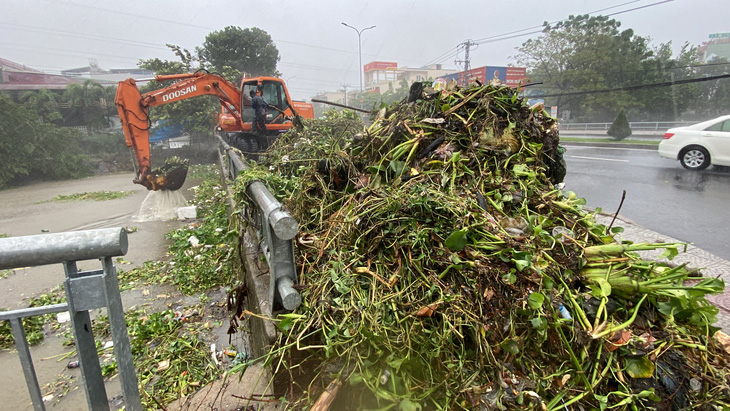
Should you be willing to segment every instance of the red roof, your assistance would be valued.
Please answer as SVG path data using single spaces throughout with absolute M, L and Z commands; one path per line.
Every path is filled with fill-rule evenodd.
M 42 73 L 41 71 L 30 68 L 24 65 L 0 58 L 0 90 L 27 90 L 50 89 L 65 89 L 67 85 L 73 83 L 82 84 L 84 79 L 70 76 L 66 76 Z

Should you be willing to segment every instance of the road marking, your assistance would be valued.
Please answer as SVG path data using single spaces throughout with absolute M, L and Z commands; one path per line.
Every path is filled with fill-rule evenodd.
M 629 162 L 629 160 L 618 159 L 600 158 L 595 157 L 579 156 L 568 156 L 571 158 L 583 159 L 592 160 L 611 161 L 616 162 Z

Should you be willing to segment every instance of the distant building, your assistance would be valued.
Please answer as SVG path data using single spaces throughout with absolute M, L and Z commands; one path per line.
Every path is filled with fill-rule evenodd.
M 699 48 L 701 61 L 706 62 L 711 60 L 715 57 L 730 59 L 730 33 L 714 33 L 709 35 L 709 40 L 703 43 Z
M 419 81 L 434 80 L 439 77 L 457 72 L 453 69 L 444 69 L 441 64 L 435 64 L 417 68 L 399 67 L 397 62 L 374 61 L 363 66 L 364 76 L 364 86 L 366 91 L 377 92 L 381 94 L 388 91 L 391 86 L 395 89 L 399 88 L 401 82 L 405 80 L 409 86 L 415 82 Z
M 96 60 L 90 59 L 89 65 L 83 67 L 65 70 L 61 71 L 62 75 L 77 77 L 81 77 L 91 79 L 103 85 L 115 85 L 119 82 L 133 77 L 135 80 L 148 79 L 154 76 L 154 72 L 148 70 L 136 68 L 116 69 L 105 70 L 100 68 Z
M 76 78 L 69 76 L 51 74 L 47 74 L 24 65 L 6 59 L 0 58 L 0 91 L 18 92 L 23 91 L 44 89 L 53 90 L 64 90 L 68 84 L 77 83 L 83 83 L 83 79 Z
M 65 70 L 58 74 L 49 74 L 6 59 L 0 58 L 0 91 L 18 92 L 22 91 L 43 89 L 54 90 L 65 90 L 69 84 L 83 84 L 86 80 L 90 79 L 106 86 L 115 85 L 120 81 L 129 78 L 141 79 L 150 77 L 154 75 L 152 71 L 137 69 L 124 69 L 102 70 L 93 60 L 88 67 Z

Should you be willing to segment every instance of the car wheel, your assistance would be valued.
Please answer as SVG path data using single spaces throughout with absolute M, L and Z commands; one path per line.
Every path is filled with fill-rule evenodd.
M 689 170 L 702 170 L 706 168 L 710 165 L 710 156 L 706 149 L 698 146 L 694 146 L 692 147 L 688 147 L 682 150 L 679 157 L 681 163 L 683 167 Z

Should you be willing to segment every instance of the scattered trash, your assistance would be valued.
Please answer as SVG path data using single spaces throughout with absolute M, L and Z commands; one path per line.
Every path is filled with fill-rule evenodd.
M 70 313 L 67 311 L 63 312 L 61 312 L 56 314 L 56 318 L 58 323 L 65 323 L 70 321 Z
M 194 249 L 195 248 L 201 247 L 201 245 L 199 239 L 195 236 L 193 235 L 188 238 L 188 241 Z
M 213 360 L 213 361 L 216 365 L 216 366 L 220 365 L 220 364 L 217 358 L 216 351 L 216 344 L 214 343 L 213 342 L 210 346 L 211 356 Z
M 158 362 L 157 372 L 167 370 L 170 366 L 170 361 L 166 360 L 165 360 Z
M 572 320 L 572 315 L 571 317 L 570 313 L 566 307 L 561 303 L 559 305 L 559 311 L 561 315 L 562 318 L 568 320 Z
M 80 362 L 77 360 L 73 361 L 71 361 L 67 364 L 67 368 L 72 369 L 76 368 L 80 366 Z
M 179 220 L 182 220 L 193 219 L 197 218 L 197 206 L 187 206 L 185 207 L 179 207 L 177 210 L 177 215 Z

